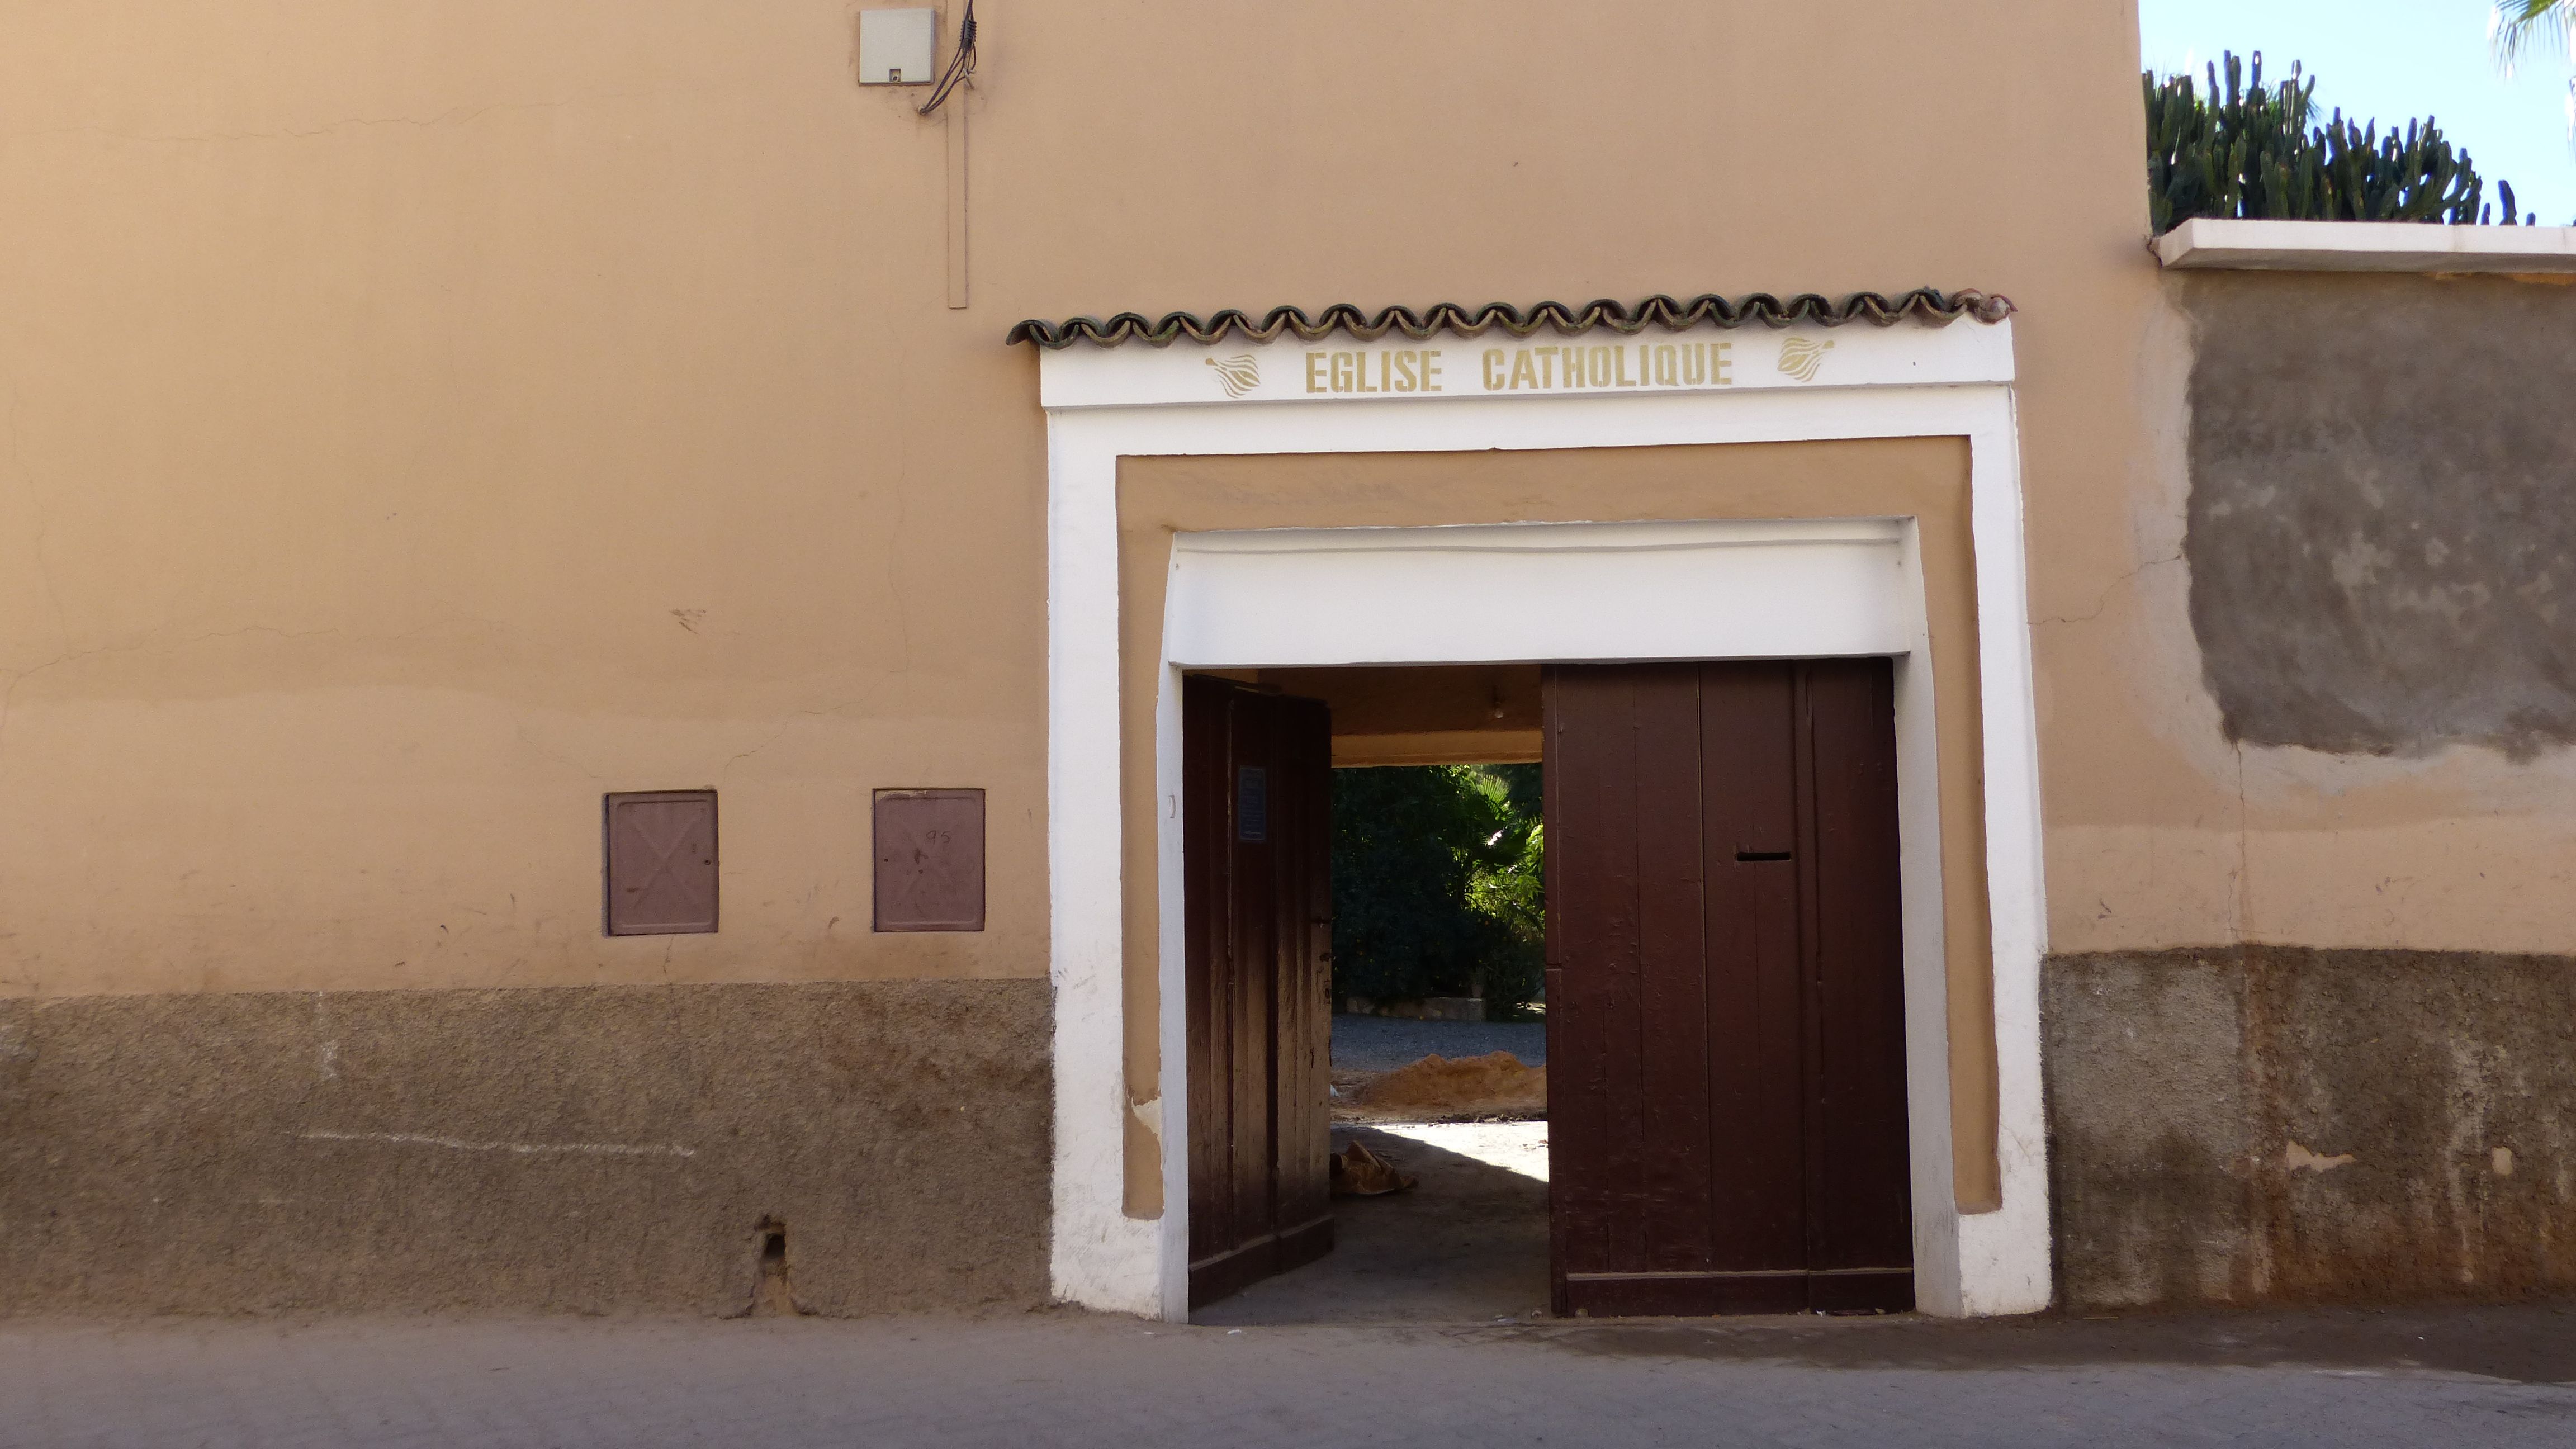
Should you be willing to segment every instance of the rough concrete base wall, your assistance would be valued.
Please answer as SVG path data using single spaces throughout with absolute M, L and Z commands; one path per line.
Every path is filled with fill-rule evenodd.
M 483 991 L 165 996 L 0 1002 L 0 1309 L 126 1312 L 413 1308 L 738 1313 L 754 1302 L 764 1221 L 782 1223 L 795 1305 L 823 1314 L 1038 1301 L 1046 1294 L 1050 1106 L 1047 984 L 984 981 Z
M 2561 616 L 2576 517 L 2565 505 L 2565 460 L 2576 451 L 2576 409 L 2566 408 L 2566 338 L 2576 325 L 2576 289 L 2500 278 L 2211 272 L 2169 274 L 2168 285 L 2193 319 L 2195 355 L 2189 395 L 2191 481 L 2185 542 L 2192 628 L 2228 739 L 2345 754 L 2427 754 L 2459 742 L 2490 745 L 2517 759 L 2576 742 L 2576 640 Z
M 2043 987 L 2060 1300 L 2073 1307 L 2268 1301 L 2352 1302 L 2511 1297 L 2576 1289 L 2576 957 L 2254 948 L 2051 958 Z

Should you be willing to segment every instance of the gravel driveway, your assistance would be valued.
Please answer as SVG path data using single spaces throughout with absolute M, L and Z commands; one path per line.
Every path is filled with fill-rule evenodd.
M 1375 1073 L 1395 1069 L 1435 1053 L 1449 1059 L 1485 1055 L 1498 1050 L 1509 1051 L 1525 1065 L 1538 1066 L 1545 1062 L 1545 1027 L 1542 1022 L 1480 1023 L 1335 1015 L 1332 1028 L 1332 1065 L 1336 1075 L 1353 1072 Z

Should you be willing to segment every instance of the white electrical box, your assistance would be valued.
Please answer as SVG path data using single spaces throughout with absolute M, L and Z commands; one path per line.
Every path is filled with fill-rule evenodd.
M 936 79 L 933 69 L 939 13 L 933 8 L 865 9 L 859 12 L 859 77 L 861 85 L 927 85 Z

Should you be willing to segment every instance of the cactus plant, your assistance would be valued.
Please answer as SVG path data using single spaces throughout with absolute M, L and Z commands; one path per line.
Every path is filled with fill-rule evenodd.
M 2336 111 L 2323 126 L 2312 126 L 2315 82 L 2294 69 L 2290 81 L 2266 87 L 2259 53 L 2249 69 L 2232 53 L 2208 70 L 2205 98 L 2190 76 L 2144 77 L 2151 215 L 2158 234 L 2194 217 L 2477 223 L 2491 214 L 2484 202 L 2484 183 L 2466 150 L 2456 150 L 2429 116 L 2382 135 L 2375 123 L 2359 125 Z M 2517 222 L 2511 189 L 2502 187 L 2506 225 Z

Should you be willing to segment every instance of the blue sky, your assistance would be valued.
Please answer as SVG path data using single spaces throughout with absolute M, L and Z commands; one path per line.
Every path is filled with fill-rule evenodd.
M 2139 0 L 2145 68 L 2162 74 L 2190 65 L 2197 76 L 2224 51 L 2264 53 L 2267 80 L 2286 73 L 2291 60 L 2300 60 L 2319 82 L 2315 97 L 2322 112 L 2340 106 L 2348 116 L 2387 123 L 2432 114 L 2454 144 L 2470 152 L 2493 197 L 2496 179 L 2512 181 L 2523 209 L 2556 226 L 2576 221 L 2576 148 L 2569 140 L 2570 59 L 2564 42 L 2537 41 L 2509 79 L 2494 62 L 2489 37 L 2489 0 Z

